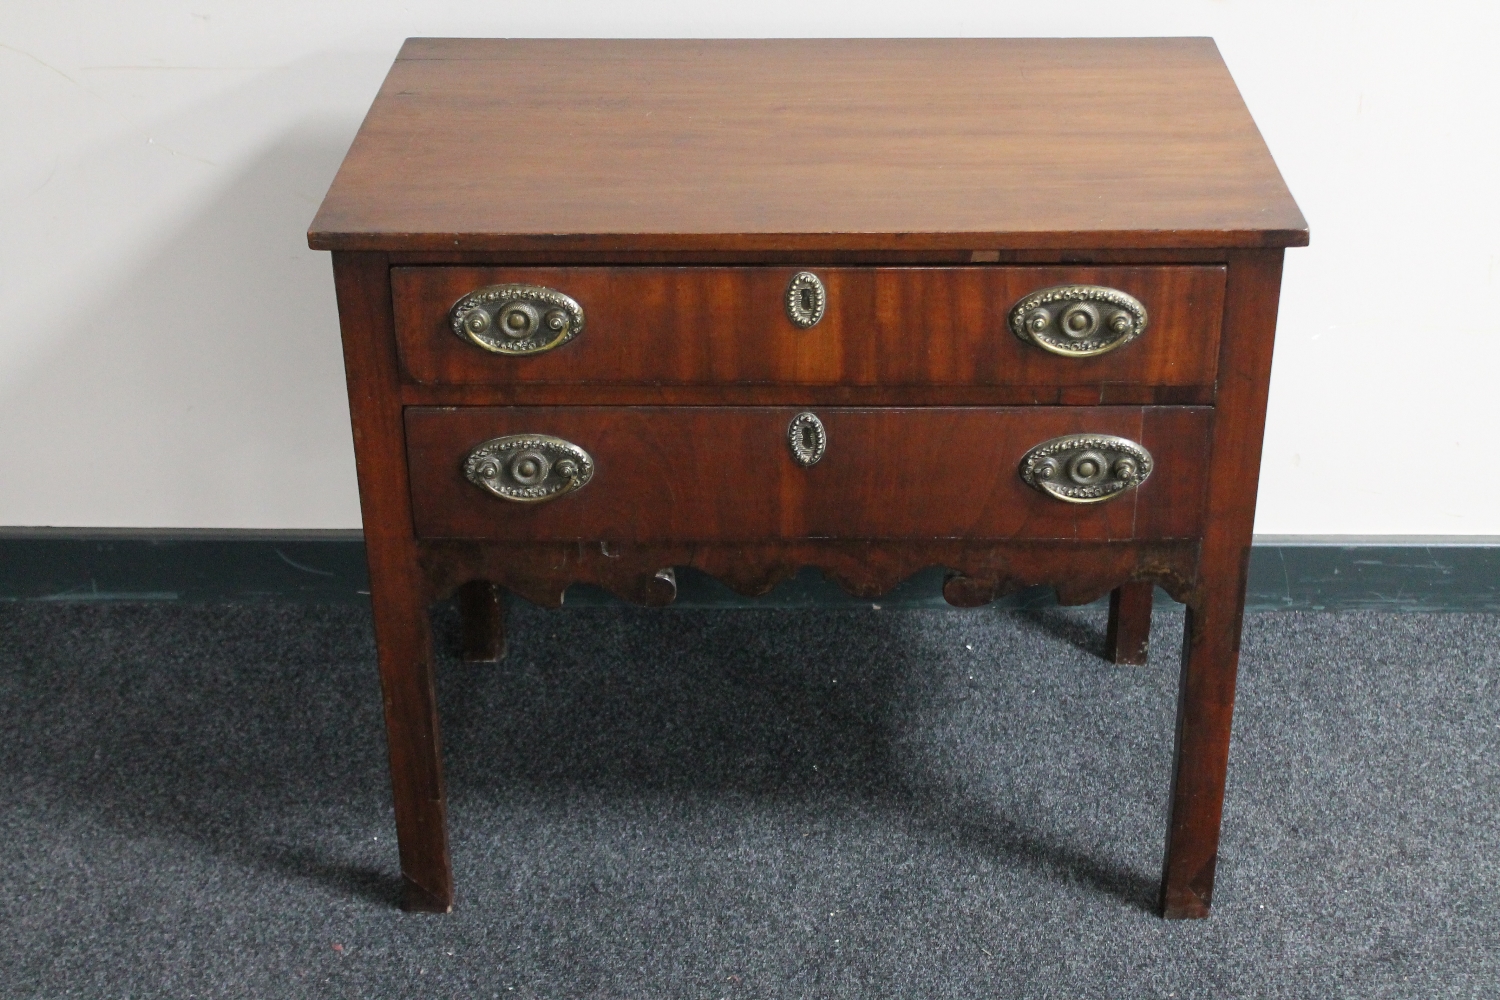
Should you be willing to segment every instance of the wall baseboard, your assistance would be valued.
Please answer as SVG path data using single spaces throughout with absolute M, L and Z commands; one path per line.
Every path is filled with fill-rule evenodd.
M 362 534 L 358 531 L 0 528 L 0 600 L 71 601 L 253 601 L 360 602 L 369 599 Z M 1500 612 L 1500 537 L 1429 537 L 1269 536 L 1257 538 L 1252 554 L 1247 600 L 1248 610 L 1379 610 Z M 744 598 L 702 573 L 679 572 L 679 607 L 864 607 L 873 603 L 886 608 L 947 607 L 940 594 L 943 571 L 935 568 L 921 572 L 874 602 L 851 597 L 810 568 L 762 599 Z M 568 592 L 568 606 L 599 606 L 616 600 L 593 586 L 576 586 Z M 1037 607 L 1055 604 L 1050 589 L 1038 588 L 1001 602 L 1004 607 Z M 1158 588 L 1158 605 L 1174 603 Z

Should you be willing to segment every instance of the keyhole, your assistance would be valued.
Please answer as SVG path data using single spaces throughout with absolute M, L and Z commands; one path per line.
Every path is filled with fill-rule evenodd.
M 800 291 L 801 306 L 804 312 L 811 314 L 814 310 L 814 298 L 813 289 L 809 287 L 802 287 Z
M 816 449 L 816 436 L 811 426 L 804 426 L 802 429 L 802 439 L 804 448 L 810 452 Z

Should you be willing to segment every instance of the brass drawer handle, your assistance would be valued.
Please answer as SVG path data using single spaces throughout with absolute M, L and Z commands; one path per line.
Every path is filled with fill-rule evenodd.
M 509 355 L 529 355 L 542 353 L 561 346 L 583 331 L 584 310 L 574 299 L 553 289 L 527 284 L 499 284 L 478 289 L 462 297 L 450 308 L 449 321 L 454 333 L 469 343 L 491 352 Z
M 464 473 L 469 480 L 496 496 L 516 502 L 533 503 L 554 499 L 579 489 L 589 482 L 594 472 L 594 462 L 590 455 L 578 446 L 559 438 L 543 435 L 521 434 L 492 439 L 473 448 L 465 460 Z
M 810 328 L 816 325 L 824 316 L 827 300 L 826 290 L 821 280 L 811 272 L 803 271 L 794 275 L 788 284 L 785 300 L 786 313 L 790 321 L 799 328 Z
M 1020 465 L 1019 474 L 1028 485 L 1060 500 L 1073 503 L 1094 503 L 1109 500 L 1144 482 L 1153 471 L 1153 458 L 1140 444 L 1121 437 L 1097 434 L 1075 434 L 1052 439 L 1036 446 L 1026 453 Z
M 824 455 L 827 445 L 827 436 L 825 427 L 819 418 L 811 412 L 801 412 L 794 417 L 787 428 L 787 441 L 793 457 L 797 464 L 805 468 L 817 464 Z
M 1116 349 L 1136 338 L 1145 330 L 1148 317 L 1144 305 L 1132 296 L 1112 288 L 1089 285 L 1066 285 L 1043 289 L 1025 297 L 1010 312 L 1010 326 L 1017 337 L 1058 355 L 1076 357 L 1094 356 Z

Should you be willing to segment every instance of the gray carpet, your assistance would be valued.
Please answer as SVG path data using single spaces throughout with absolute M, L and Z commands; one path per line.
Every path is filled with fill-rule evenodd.
M 1149 667 L 1117 668 L 1099 660 L 1104 621 L 1099 611 L 763 611 L 513 610 L 511 658 L 501 667 L 440 665 L 458 901 L 449 917 L 405 915 L 394 908 L 397 876 L 368 613 L 353 606 L 0 605 L 0 838 L 0 993 L 7 997 L 905 997 L 1494 997 L 1500 990 L 1500 684 L 1500 616 L 1279 612 L 1248 617 L 1214 917 L 1169 924 L 1150 914 L 1162 839 L 1180 614 L 1159 613 Z M 454 642 L 454 617 L 438 615 L 439 641 Z

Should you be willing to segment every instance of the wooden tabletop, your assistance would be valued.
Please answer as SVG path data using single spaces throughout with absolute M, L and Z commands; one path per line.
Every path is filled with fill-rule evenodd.
M 566 40 L 408 39 L 307 234 L 314 249 L 417 250 L 891 250 L 1246 247 L 1306 245 L 1307 228 L 1211 39 L 755 40 Z

